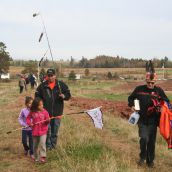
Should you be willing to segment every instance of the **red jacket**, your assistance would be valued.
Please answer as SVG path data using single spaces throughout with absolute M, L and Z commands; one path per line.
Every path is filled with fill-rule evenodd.
M 34 112 L 30 112 L 26 120 L 27 124 L 32 127 L 32 135 L 35 136 L 41 136 L 47 134 L 48 129 L 48 125 L 50 121 L 49 114 L 44 108 L 43 111 Z M 44 122 L 41 122 L 42 121 Z

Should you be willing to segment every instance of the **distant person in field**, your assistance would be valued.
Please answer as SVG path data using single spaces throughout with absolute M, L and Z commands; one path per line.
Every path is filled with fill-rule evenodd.
M 61 120 L 63 114 L 64 104 L 64 100 L 69 100 L 71 96 L 70 91 L 67 85 L 61 81 L 60 81 L 56 79 L 55 70 L 53 69 L 48 69 L 47 72 L 47 77 L 45 81 L 39 85 L 34 96 L 39 97 L 43 100 L 44 106 L 44 107 L 49 113 L 51 118 L 52 117 L 57 117 L 53 119 L 50 122 L 49 128 L 47 136 L 47 141 L 46 146 L 47 144 L 47 149 L 51 150 L 52 149 L 56 147 L 58 135 L 58 131 L 60 126 Z
M 169 102 L 169 100 L 162 89 L 159 87 L 155 85 L 155 84 L 157 80 L 157 76 L 153 67 L 153 65 L 151 61 L 150 60 L 147 64 L 146 84 L 136 87 L 134 91 L 132 93 L 128 98 L 129 106 L 133 109 L 131 110 L 135 111 L 134 106 L 134 100 L 138 98 L 140 105 L 140 109 L 139 113 L 140 117 L 138 123 L 140 142 L 140 160 L 138 161 L 138 165 L 142 166 L 146 160 L 147 165 L 151 168 L 154 167 L 155 149 L 156 136 L 157 132 L 157 127 L 159 124 L 160 117 L 161 101 L 163 100 Z
M 26 107 L 21 110 L 18 120 L 21 126 L 25 128 L 22 129 L 22 142 L 25 152 L 26 157 L 27 156 L 29 152 L 31 158 L 34 159 L 33 150 L 33 143 L 32 134 L 32 130 L 28 125 L 26 122 L 26 119 L 30 112 L 30 108 L 33 100 L 32 97 L 26 97 L 25 100 L 25 105 Z
M 48 128 L 48 125 L 50 121 L 48 112 L 43 108 L 43 101 L 39 98 L 38 97 L 34 99 L 31 106 L 29 115 L 27 117 L 26 121 L 29 126 L 31 126 L 32 130 L 33 140 L 33 146 L 35 161 L 36 162 L 40 161 L 41 163 L 45 163 L 46 161 L 46 140 Z
M 29 83 L 29 79 L 27 75 L 25 78 L 24 77 L 26 84 L 26 88 Z
M 20 80 L 19 81 L 20 95 L 22 93 L 24 89 L 27 90 L 26 86 L 26 82 L 24 76 L 21 76 Z
M 34 89 L 34 87 L 36 84 L 36 76 L 35 78 L 34 74 L 30 74 L 29 79 L 31 85 L 31 89 Z

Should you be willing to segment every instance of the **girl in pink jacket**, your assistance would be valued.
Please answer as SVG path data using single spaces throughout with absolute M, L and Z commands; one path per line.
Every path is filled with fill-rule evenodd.
M 49 115 L 47 111 L 43 108 L 43 101 L 39 98 L 35 98 L 33 101 L 32 106 L 31 104 L 30 112 L 26 120 L 27 124 L 32 127 L 33 145 L 34 154 L 35 160 L 36 162 L 40 160 L 40 162 L 45 163 L 46 161 L 46 138 L 48 129 L 48 125 L 50 121 Z M 39 148 L 39 152 L 38 150 Z

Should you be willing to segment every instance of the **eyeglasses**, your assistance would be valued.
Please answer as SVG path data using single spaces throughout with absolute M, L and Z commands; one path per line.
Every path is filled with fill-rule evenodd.
M 147 82 L 147 84 L 150 84 L 154 85 L 156 83 L 154 82 Z

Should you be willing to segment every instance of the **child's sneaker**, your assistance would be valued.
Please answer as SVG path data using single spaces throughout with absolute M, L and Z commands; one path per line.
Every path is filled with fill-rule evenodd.
M 31 160 L 35 162 L 36 163 L 40 162 L 39 161 L 38 159 L 37 157 L 36 159 L 34 155 L 30 155 Z
M 30 157 L 32 160 L 36 160 L 35 159 L 34 155 L 30 155 Z
M 41 163 L 46 163 L 46 157 L 41 157 L 40 160 Z
M 37 163 L 40 161 L 37 159 L 34 160 L 36 164 Z
M 24 153 L 25 156 L 29 155 L 28 154 L 28 150 L 25 150 Z

